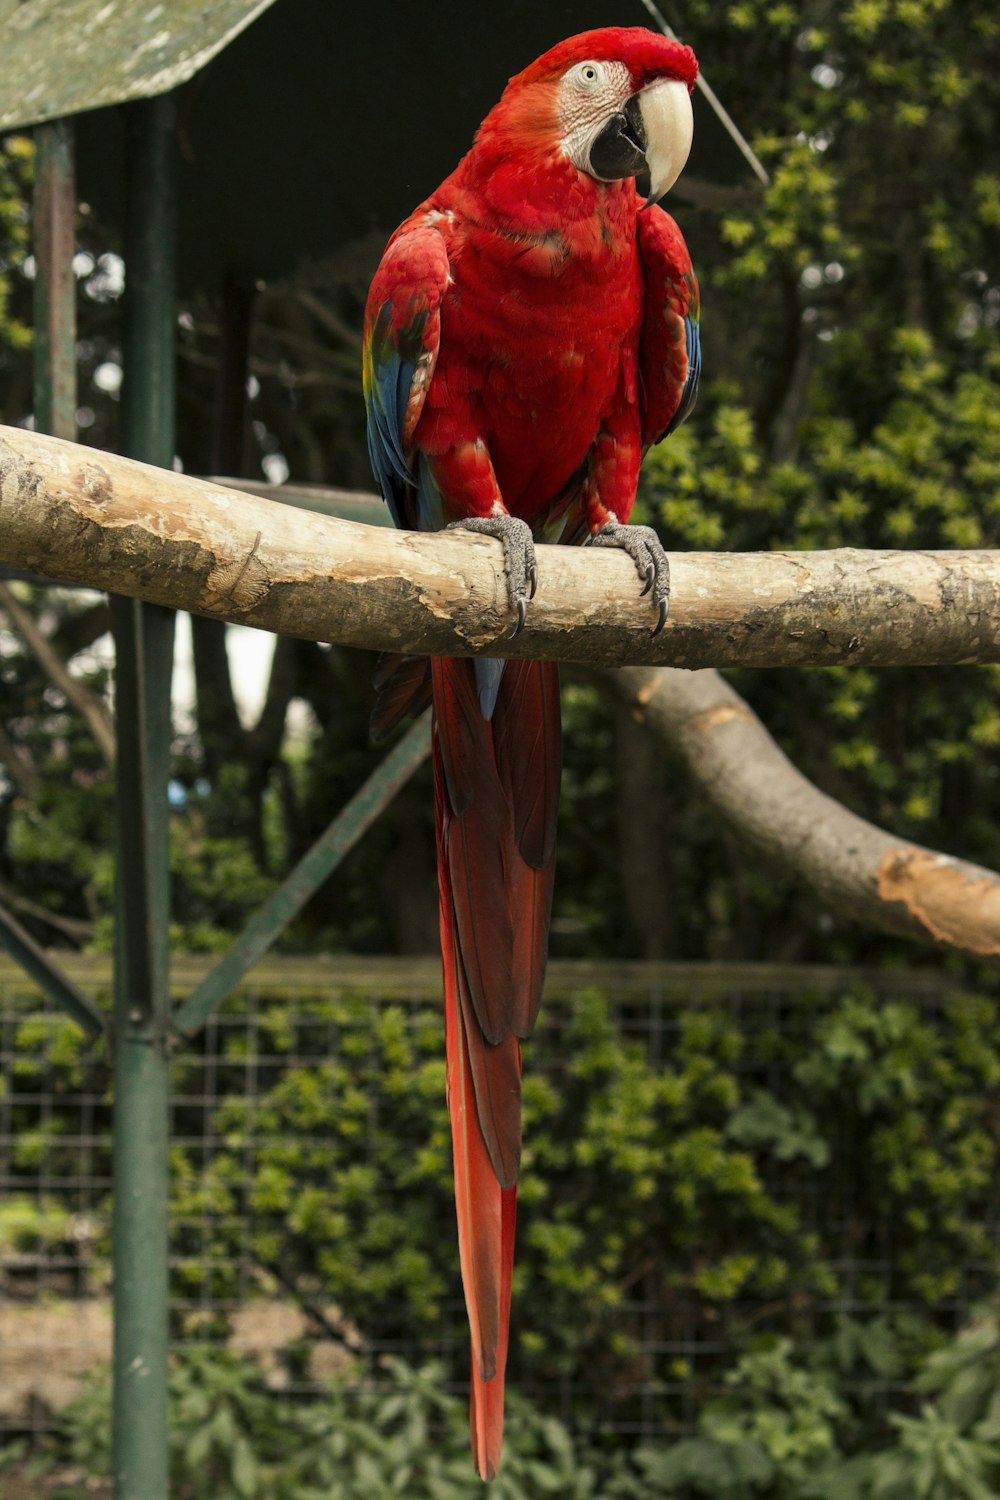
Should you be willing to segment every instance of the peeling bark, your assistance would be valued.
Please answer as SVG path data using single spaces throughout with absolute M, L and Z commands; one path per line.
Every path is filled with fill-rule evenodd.
M 677 554 L 672 557 L 673 595 L 668 625 L 659 638 L 650 636 L 652 613 L 624 554 L 565 547 L 539 548 L 539 587 L 522 634 L 514 642 L 498 543 L 461 533 L 420 535 L 340 521 L 18 429 L 0 428 L 0 562 L 49 576 L 288 635 L 377 649 L 455 655 L 539 656 L 589 665 L 766 666 L 843 663 L 938 665 L 1000 661 L 1000 551 Z
M 993 957 L 1000 956 L 1000 882 L 992 873 L 983 871 L 977 876 L 974 868 L 918 847 L 902 845 L 886 849 L 876 872 L 879 899 L 899 904 L 940 944 L 979 955 Z
M 625 704 L 667 750 L 679 754 L 711 807 L 728 825 L 770 861 L 810 885 L 833 909 L 870 927 L 951 950 L 986 957 L 1000 957 L 1000 876 L 990 870 L 909 843 L 861 818 L 815 787 L 793 766 L 746 703 L 715 671 L 629 668 L 599 674 L 602 688 Z

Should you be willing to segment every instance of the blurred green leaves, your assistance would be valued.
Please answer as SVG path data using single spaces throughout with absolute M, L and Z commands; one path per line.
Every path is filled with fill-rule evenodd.
M 1000 1336 L 995 1316 L 984 1313 L 923 1363 L 905 1396 L 934 1391 L 911 1415 L 896 1414 L 882 1430 L 866 1433 L 861 1402 L 839 1393 L 830 1344 L 815 1344 L 808 1358 L 786 1338 L 741 1357 L 726 1377 L 724 1390 L 706 1401 L 693 1436 L 628 1448 L 583 1428 L 573 1431 L 511 1392 L 503 1464 L 492 1491 L 500 1500 L 535 1500 L 548 1494 L 568 1500 L 642 1500 L 654 1494 L 685 1500 L 992 1500 L 1000 1483 L 1000 1427 L 996 1414 L 1000 1372 Z M 187 1349 L 178 1354 L 171 1375 L 171 1483 L 178 1500 L 383 1500 L 405 1493 L 412 1500 L 466 1500 L 482 1491 L 469 1463 L 466 1403 L 446 1390 L 445 1371 L 433 1363 L 417 1369 L 393 1358 L 367 1369 L 366 1380 L 334 1385 L 308 1402 L 268 1387 L 252 1362 L 215 1349 Z M 0 1470 L 42 1481 L 71 1461 L 79 1480 L 45 1487 L 55 1500 L 78 1500 L 110 1471 L 110 1378 L 101 1369 L 91 1373 L 44 1450 L 29 1459 L 16 1443 L 0 1453 Z

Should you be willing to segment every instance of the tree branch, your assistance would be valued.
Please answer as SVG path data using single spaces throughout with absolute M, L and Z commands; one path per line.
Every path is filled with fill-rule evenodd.
M 624 557 L 557 547 L 540 548 L 540 587 L 523 634 L 512 642 L 498 546 L 486 539 L 458 534 L 422 536 L 341 521 L 17 429 L 0 429 L 0 563 L 292 636 L 422 653 L 542 656 L 593 665 L 647 662 L 602 675 L 607 685 L 665 745 L 680 752 L 715 810 L 745 839 L 810 885 L 833 907 L 870 925 L 968 954 L 1000 957 L 1000 875 L 898 839 L 859 818 L 813 786 L 792 766 L 742 699 L 712 671 L 683 672 L 648 663 L 759 665 L 850 663 L 939 665 L 1000 660 L 1000 552 L 880 553 L 845 550 L 826 553 L 675 556 L 674 595 L 667 631 L 654 642 L 630 562 Z
M 770 861 L 809 884 L 832 908 L 871 927 L 967 954 L 994 958 L 1000 956 L 1000 876 L 990 870 L 911 844 L 865 821 L 813 786 L 784 755 L 746 702 L 714 671 L 685 672 L 668 669 L 628 668 L 599 674 L 603 688 L 624 703 L 670 752 L 679 752 L 699 788 L 719 816 Z
M 420 535 L 339 521 L 19 429 L 0 428 L 0 563 L 284 634 L 371 648 L 435 654 L 544 657 L 593 665 L 814 665 L 830 663 L 944 665 L 1000 660 L 1000 552 L 860 552 L 674 555 L 671 618 L 659 639 L 650 635 L 652 611 L 640 597 L 634 569 L 625 555 L 566 547 L 539 548 L 539 588 L 522 635 L 506 639 L 513 617 L 507 604 L 499 546 L 491 539 L 459 533 Z
M 0 723 L 0 762 L 4 767 L 11 781 L 17 788 L 21 795 L 30 800 L 36 796 L 41 788 L 42 777 L 25 749 L 11 738 L 4 727 Z
M 52 912 L 27 898 L 0 879 L 0 900 L 9 910 L 19 912 L 55 930 L 80 948 L 93 937 L 93 923 Z
M 27 610 L 19 602 L 6 584 L 0 584 L 0 606 L 52 683 L 77 710 L 84 719 L 104 759 L 109 766 L 114 766 L 116 746 L 114 730 L 110 716 L 97 696 L 72 674 Z M 0 503 L 0 521 L 4 514 Z

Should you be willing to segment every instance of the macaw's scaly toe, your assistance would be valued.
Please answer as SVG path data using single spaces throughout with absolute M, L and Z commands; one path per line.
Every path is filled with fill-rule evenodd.
M 525 522 L 510 515 L 502 514 L 493 516 L 464 518 L 451 523 L 446 529 L 461 529 L 494 537 L 502 543 L 504 558 L 504 568 L 507 584 L 508 600 L 516 618 L 507 638 L 512 639 L 519 634 L 525 623 L 527 602 L 534 597 L 537 590 L 537 564 L 533 538 L 530 528 Z
M 667 617 L 670 593 L 670 576 L 669 563 L 661 542 L 653 529 L 647 526 L 624 524 L 614 520 L 606 523 L 590 537 L 590 545 L 620 548 L 631 557 L 644 584 L 639 597 L 650 594 L 652 603 L 657 612 L 657 621 L 652 631 L 654 638 L 663 630 Z

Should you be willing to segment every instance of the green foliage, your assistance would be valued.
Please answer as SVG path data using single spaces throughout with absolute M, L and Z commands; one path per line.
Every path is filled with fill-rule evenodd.
M 55 1200 L 36 1200 L 28 1197 L 15 1196 L 0 1203 L 0 1257 L 29 1252 L 43 1251 L 49 1246 L 58 1245 L 69 1236 L 71 1217 L 67 1209 Z
M 30 241 L 28 202 L 33 163 L 33 145 L 29 137 L 9 136 L 0 140 L 0 373 L 9 367 L 8 355 L 31 346 L 31 332 L 14 314 L 11 307 L 11 269 L 27 252 Z M 0 407 L 0 418 L 10 420 L 14 413 L 4 414 Z
M 720 1365 L 703 1350 L 741 1348 L 746 1335 L 825 1340 L 836 1381 L 872 1389 L 870 1419 L 881 1422 L 884 1381 L 902 1381 L 935 1340 L 943 1307 L 991 1293 L 1000 1267 L 991 1231 L 998 1158 L 994 1117 L 1000 1068 L 1000 1021 L 990 1000 L 954 991 L 934 1007 L 856 986 L 746 1003 L 738 1014 L 725 996 L 671 1001 L 651 1027 L 647 995 L 617 1001 L 594 989 L 552 999 L 525 1057 L 525 1130 L 512 1353 L 513 1384 L 549 1388 L 564 1380 L 593 1392 L 592 1417 L 637 1421 L 651 1390 L 659 1391 L 664 1420 L 679 1420 Z M 172 1205 L 177 1292 L 192 1305 L 243 1295 L 246 1259 L 308 1304 L 334 1307 L 361 1342 L 391 1340 L 424 1359 L 440 1351 L 443 1326 L 461 1305 L 438 1002 L 391 1003 L 360 991 L 339 993 L 298 1015 L 282 997 L 257 996 L 253 1024 L 219 1028 L 222 1056 L 212 1064 L 221 1098 L 206 1119 L 196 1101 L 203 1072 L 197 1046 L 176 1057 Z M 60 1097 L 83 1090 L 107 1096 L 107 1082 L 71 1022 L 26 1017 L 15 1036 L 18 1093 L 51 1090 L 54 1106 L 42 1119 L 30 1104 L 11 1103 L 11 1173 L 26 1191 L 38 1173 L 71 1182 L 78 1165 Z M 95 1206 L 90 1255 L 107 1255 L 107 1221 Z M 195 1311 L 177 1318 L 178 1336 L 213 1334 Z M 907 1313 L 882 1318 L 887 1285 Z M 105 1150 L 94 1146 L 91 1168 L 99 1177 L 110 1169 Z M 463 1341 L 456 1321 L 456 1377 L 462 1378 Z M 198 1143 L 208 1135 L 220 1143 L 207 1159 Z
M 777 1500 L 805 1500 L 809 1497 L 832 1496 L 846 1500 L 857 1491 L 847 1487 L 840 1429 L 846 1423 L 848 1408 L 829 1374 L 796 1364 L 790 1342 L 781 1339 L 768 1348 L 742 1357 L 725 1380 L 730 1393 L 707 1403 L 701 1415 L 699 1435 L 663 1450 L 649 1449 L 639 1456 L 649 1482 L 671 1494 L 684 1484 L 697 1496 L 740 1497 L 750 1493 L 767 1494 Z
M 225 815 L 217 804 L 225 795 L 224 788 L 213 798 L 189 793 L 182 807 L 175 809 L 171 821 L 170 862 L 173 922 L 171 927 L 172 943 L 180 950 L 222 952 L 274 888 L 275 882 L 257 861 L 247 839 L 215 831 L 220 824 L 225 827 Z
M 179 1354 L 170 1378 L 171 1486 L 177 1500 L 386 1500 L 404 1494 L 415 1500 L 464 1500 L 482 1492 L 469 1461 L 467 1404 L 444 1392 L 443 1370 L 433 1364 L 417 1371 L 398 1360 L 386 1360 L 361 1386 L 331 1388 L 324 1397 L 306 1402 L 267 1390 L 253 1364 L 220 1351 L 191 1349 Z M 598 1495 L 639 1496 L 620 1455 L 607 1457 L 573 1441 L 564 1427 L 513 1397 L 510 1401 L 503 1472 L 492 1489 L 498 1500 L 521 1500 L 525 1496 L 558 1495 L 568 1500 L 597 1500 Z M 93 1373 L 64 1418 L 65 1434 L 59 1447 L 86 1476 L 110 1473 L 110 1379 L 104 1370 Z M 56 1492 L 57 1500 L 76 1500 L 76 1489 Z M 598 1488 L 599 1478 L 614 1488 Z
M 886 1427 L 874 1432 L 859 1422 L 859 1403 L 838 1391 L 830 1345 L 814 1344 L 808 1360 L 785 1338 L 740 1357 L 725 1379 L 725 1391 L 704 1403 L 695 1436 L 628 1449 L 588 1432 L 572 1433 L 513 1392 L 509 1397 L 504 1461 L 492 1492 L 501 1500 L 556 1495 L 568 1500 L 644 1500 L 651 1494 L 695 1500 L 991 1500 L 1000 1482 L 1000 1327 L 992 1314 L 984 1314 L 922 1363 L 907 1397 L 934 1392 L 915 1414 L 894 1413 Z M 185 1500 L 385 1500 L 404 1493 L 412 1500 L 461 1500 L 482 1492 L 469 1464 L 466 1404 L 447 1391 L 443 1368 L 433 1364 L 417 1369 L 392 1358 L 306 1402 L 267 1387 L 254 1364 L 220 1350 L 189 1348 L 177 1355 L 170 1377 L 170 1448 L 172 1493 Z M 63 1415 L 60 1434 L 30 1461 L 17 1445 L 0 1453 L 0 1470 L 40 1479 L 71 1461 L 81 1481 L 49 1491 L 59 1500 L 77 1500 L 111 1469 L 110 1377 L 101 1369 L 85 1377 L 80 1394 Z
M 761 1494 L 775 1500 L 990 1500 L 1000 1480 L 1000 1424 L 996 1421 L 1000 1386 L 1000 1333 L 995 1317 L 985 1316 L 929 1357 L 916 1377 L 911 1394 L 932 1389 L 939 1399 L 921 1404 L 918 1415 L 891 1414 L 888 1431 L 859 1445 L 859 1411 L 837 1390 L 836 1369 L 822 1363 L 831 1349 L 815 1344 L 806 1364 L 786 1339 L 740 1359 L 727 1378 L 728 1394 L 707 1402 L 700 1417 L 698 1435 L 667 1448 L 641 1450 L 636 1459 L 651 1483 L 668 1495 L 685 1485 L 686 1493 L 718 1500 Z
M 934 1011 L 857 988 L 840 994 L 801 994 L 770 1023 L 736 1025 L 726 1004 L 708 1001 L 670 1011 L 667 1054 L 659 1061 L 643 1032 L 646 1001 L 636 1002 L 637 1035 L 599 991 L 578 992 L 569 1006 L 554 1002 L 526 1056 L 524 1157 L 521 1187 L 513 1360 L 517 1381 L 547 1384 L 569 1376 L 603 1392 L 602 1406 L 621 1418 L 652 1379 L 668 1404 L 687 1395 L 693 1368 L 649 1349 L 669 1346 L 678 1325 L 694 1340 L 740 1339 L 746 1308 L 768 1308 L 766 1327 L 792 1336 L 808 1325 L 831 1330 L 831 1305 L 845 1295 L 871 1320 L 879 1312 L 888 1276 L 896 1297 L 925 1312 L 879 1356 L 876 1334 L 839 1337 L 842 1365 L 858 1371 L 915 1359 L 932 1336 L 934 1308 L 959 1294 L 987 1293 L 999 1266 L 988 1228 L 997 1162 L 993 1115 L 1000 1064 L 1000 1023 L 989 1001 L 956 994 Z M 310 1298 L 329 1297 L 365 1336 L 398 1339 L 429 1354 L 436 1348 L 444 1306 L 459 1299 L 438 1005 L 375 1005 L 360 992 L 322 1003 L 308 1029 L 290 1026 L 284 1007 L 263 1005 L 250 1045 L 269 1058 L 295 1053 L 256 1099 L 237 1084 L 215 1113 L 213 1129 L 226 1144 L 206 1165 L 176 1146 L 174 1188 L 183 1275 L 193 1291 L 209 1273 L 214 1297 L 232 1294 L 238 1254 L 248 1246 L 260 1265 Z M 248 1035 L 239 1029 L 228 1046 L 234 1067 L 244 1065 Z M 780 1096 L 768 1081 L 779 1070 Z

